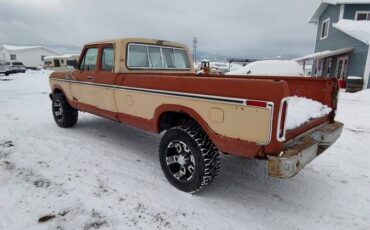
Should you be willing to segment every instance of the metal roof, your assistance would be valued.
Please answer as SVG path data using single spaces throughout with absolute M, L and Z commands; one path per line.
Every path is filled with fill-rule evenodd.
M 351 48 L 347 48 L 335 50 L 328 50 L 311 54 L 295 59 L 295 61 L 299 62 L 303 62 L 303 61 L 320 59 L 328 57 L 334 56 L 351 52 L 354 48 L 352 46 Z
M 370 21 L 365 21 L 347 20 L 343 19 L 338 22 L 339 23 L 334 23 L 333 26 L 337 29 L 367 44 L 370 44 Z
M 318 22 L 321 15 L 325 10 L 329 4 L 333 5 L 342 4 L 370 4 L 370 1 L 368 0 L 321 0 L 320 4 L 318 6 L 312 16 L 310 17 L 309 22 L 310 23 L 316 23 Z
M 59 52 L 43 46 L 24 46 L 6 45 L 0 45 L 0 50 L 3 49 L 5 49 L 9 51 L 16 52 L 22 52 L 32 50 L 39 49 L 43 49 L 56 54 L 62 54 Z

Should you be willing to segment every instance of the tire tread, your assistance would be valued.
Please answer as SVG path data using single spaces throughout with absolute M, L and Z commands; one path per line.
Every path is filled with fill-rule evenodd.
M 198 192 L 202 190 L 210 184 L 218 177 L 220 169 L 220 156 L 219 151 L 202 128 L 196 124 L 191 125 L 184 125 L 173 127 L 166 132 L 184 132 L 193 139 L 202 156 L 204 168 L 204 174 L 201 179 L 201 181 L 196 188 L 189 192 L 194 193 Z

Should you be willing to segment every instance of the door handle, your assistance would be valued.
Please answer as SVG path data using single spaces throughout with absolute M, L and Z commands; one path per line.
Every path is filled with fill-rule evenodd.
M 94 78 L 91 76 L 87 76 L 88 81 L 89 80 L 92 80 Z

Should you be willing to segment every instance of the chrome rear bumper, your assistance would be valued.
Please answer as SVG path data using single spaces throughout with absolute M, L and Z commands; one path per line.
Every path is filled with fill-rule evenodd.
M 293 177 L 309 163 L 334 143 L 340 136 L 343 128 L 343 123 L 337 122 L 332 123 L 327 123 L 308 131 L 305 133 L 289 141 L 285 144 L 283 152 L 280 156 L 268 156 L 268 167 L 269 175 L 273 177 L 286 178 Z

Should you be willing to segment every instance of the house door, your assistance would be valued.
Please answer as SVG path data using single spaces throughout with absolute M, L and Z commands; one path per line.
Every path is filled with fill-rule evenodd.
M 342 57 L 338 58 L 337 63 L 336 74 L 336 78 L 339 79 L 343 80 L 346 79 L 347 75 L 348 63 L 348 56 L 344 56 L 346 57 Z

